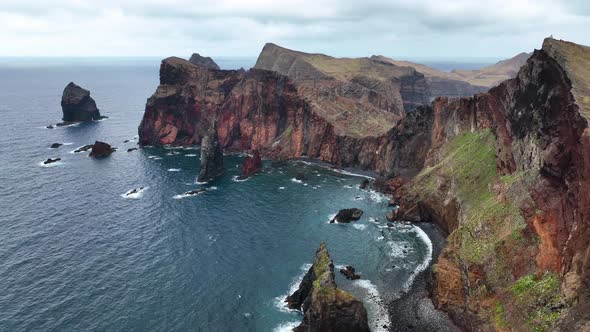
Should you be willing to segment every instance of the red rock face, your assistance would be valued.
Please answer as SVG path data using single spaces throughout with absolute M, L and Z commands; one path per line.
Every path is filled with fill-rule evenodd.
M 220 144 L 227 151 L 259 150 L 261 155 L 280 160 L 298 158 L 303 156 L 314 158 L 340 166 L 374 170 L 385 175 L 396 173 L 415 173 L 422 167 L 421 163 L 427 150 L 426 134 L 408 135 L 406 131 L 429 132 L 416 126 L 429 126 L 429 118 L 419 113 L 410 117 L 419 124 L 403 125 L 379 136 L 354 137 L 338 135 L 333 125 L 313 111 L 308 100 L 300 96 L 297 87 L 286 77 L 270 71 L 252 69 L 246 72 L 238 71 L 211 70 L 195 66 L 181 59 L 171 58 L 163 60 L 160 71 L 160 86 L 147 103 L 145 113 L 139 128 L 140 145 L 184 145 L 199 144 L 206 130 L 206 125 L 212 117 L 217 118 L 217 127 Z M 414 152 L 396 159 L 393 154 L 403 154 L 410 149 Z
M 242 175 L 241 173 L 240 179 L 245 179 L 252 176 L 256 173 L 262 169 L 262 160 L 258 151 L 256 150 L 255 150 L 252 156 L 246 156 L 244 159 L 242 167 Z

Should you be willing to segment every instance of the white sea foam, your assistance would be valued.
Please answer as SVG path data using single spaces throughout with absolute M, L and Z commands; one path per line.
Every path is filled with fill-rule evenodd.
M 362 289 L 365 293 L 365 299 L 364 303 L 366 304 L 367 310 L 370 314 L 369 320 L 371 331 L 385 332 L 389 330 L 383 327 L 384 325 L 388 327 L 391 323 L 389 317 L 388 311 L 381 298 L 380 299 L 380 294 L 376 286 L 368 279 L 354 280 L 353 285 Z
M 357 177 L 361 177 L 369 179 L 374 179 L 374 177 L 368 175 L 356 173 L 348 171 L 331 168 L 328 168 L 337 173 L 339 173 L 345 175 Z
M 132 189 L 121 195 L 121 197 L 128 199 L 138 199 L 142 197 L 144 192 L 147 187 L 144 187 L 140 188 Z M 133 193 L 132 193 L 135 189 L 137 191 Z
M 186 154 L 183 156 L 188 157 L 197 157 L 197 154 Z
M 60 161 L 53 162 L 48 164 L 44 164 L 44 161 L 40 162 L 39 165 L 39 166 L 49 168 L 49 167 L 53 167 L 61 165 L 63 165 L 63 163 L 60 159 Z
M 337 213 L 332 213 L 334 214 L 331 214 L 328 216 L 327 223 L 331 223 L 332 220 L 336 217 Z M 337 224 L 338 224 L 338 221 L 334 220 L 334 223 Z
M 66 142 L 62 144 L 65 146 L 69 146 L 75 144 L 71 142 Z
M 301 323 L 297 322 L 285 322 L 274 328 L 273 332 L 292 332 L 294 328 L 298 326 Z
M 200 185 L 204 185 L 208 183 L 207 181 L 203 182 L 201 182 L 197 180 L 196 179 L 194 184 Z
M 408 280 L 404 284 L 404 290 L 408 290 L 412 284 L 415 278 L 418 274 L 426 269 L 429 265 L 432 259 L 433 249 L 432 242 L 428 236 L 420 227 L 413 225 L 416 235 L 423 241 L 426 246 L 427 251 L 426 256 L 422 262 L 416 267 Z
M 186 193 L 180 194 L 173 196 L 174 199 L 182 199 L 184 198 L 197 196 L 205 192 L 206 191 L 204 191 L 200 192 L 191 194 Z
M 179 168 L 171 168 L 167 170 L 170 172 L 178 172 L 182 170 Z
M 303 181 L 301 180 L 295 179 L 297 178 L 292 178 L 291 181 L 297 183 L 303 183 Z
M 284 190 L 286 188 L 283 186 L 277 188 L 280 190 Z
M 357 223 L 353 224 L 353 226 L 355 229 L 362 230 L 366 229 L 367 225 L 365 224 L 355 224 Z
M 235 175 L 237 176 L 233 176 L 232 179 L 235 182 L 244 182 L 248 180 L 250 178 L 248 177 L 243 179 L 239 179 L 239 176 Z
M 300 268 L 301 272 L 295 277 L 289 286 L 289 289 L 287 293 L 279 296 L 275 297 L 273 302 L 275 306 L 279 311 L 288 313 L 293 312 L 300 312 L 297 310 L 288 308 L 285 301 L 286 297 L 289 296 L 298 290 L 300 284 L 308 270 L 311 268 L 312 264 L 306 263 L 308 264 L 303 264 Z

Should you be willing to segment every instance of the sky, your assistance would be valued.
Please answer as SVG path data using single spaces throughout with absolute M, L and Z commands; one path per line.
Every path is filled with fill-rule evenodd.
M 194 52 L 211 56 L 233 56 L 256 57 L 266 42 L 272 42 L 288 48 L 337 56 L 366 56 L 378 54 L 404 59 L 505 58 L 540 47 L 544 38 L 550 35 L 590 46 L 590 0 L 390 0 L 295 0 L 281 1 L 259 0 L 50 0 L 0 0 L 0 56 L 178 56 L 187 57 Z

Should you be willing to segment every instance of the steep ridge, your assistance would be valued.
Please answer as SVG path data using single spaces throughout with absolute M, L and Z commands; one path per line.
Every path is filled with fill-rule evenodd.
M 457 323 L 470 330 L 553 330 L 558 328 L 579 330 L 589 327 L 590 312 L 588 308 L 590 261 L 590 198 L 585 189 L 590 183 L 590 140 L 585 105 L 588 77 L 572 72 L 571 68 L 590 68 L 589 48 L 553 39 L 546 39 L 541 50 L 535 51 L 515 78 L 504 82 L 487 93 L 459 99 L 439 98 L 419 112 L 432 117 L 430 149 L 424 160 L 424 167 L 415 178 L 389 180 L 388 184 L 402 202 L 401 211 L 407 218 L 435 221 L 449 232 L 448 244 L 435 265 L 434 299 L 438 307 L 448 312 Z
M 392 113 L 397 120 L 404 116 L 404 111 L 411 111 L 428 101 L 428 93 L 424 76 L 412 68 L 398 66 L 369 58 L 336 58 L 322 54 L 311 54 L 287 49 L 268 42 L 261 52 L 254 68 L 274 71 L 289 77 L 294 81 L 300 95 L 308 99 L 315 112 L 329 120 L 338 130 L 347 135 L 357 132 L 365 133 L 374 130 L 374 123 L 364 127 L 363 124 L 368 116 L 378 122 L 389 119 L 384 117 L 383 112 Z

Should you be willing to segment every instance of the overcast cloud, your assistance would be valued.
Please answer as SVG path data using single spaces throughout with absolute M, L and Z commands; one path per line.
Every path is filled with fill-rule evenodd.
M 215 56 L 256 56 L 265 42 L 273 42 L 283 46 L 304 51 L 325 53 L 337 56 L 360 56 L 380 54 L 402 58 L 506 57 L 540 47 L 543 38 L 552 34 L 556 37 L 588 45 L 590 41 L 590 0 L 490 0 L 486 1 L 466 0 L 447 1 L 437 0 L 302 0 L 279 1 L 259 0 L 226 0 L 210 1 L 186 0 L 0 0 L 0 56 L 167 56 L 172 55 L 187 56 L 193 52 Z

